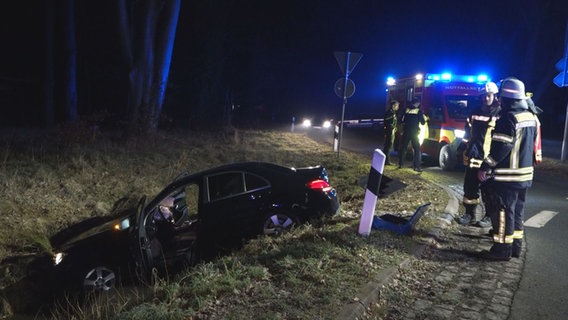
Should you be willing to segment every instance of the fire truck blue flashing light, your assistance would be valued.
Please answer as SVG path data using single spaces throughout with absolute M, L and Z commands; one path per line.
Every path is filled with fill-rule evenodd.
M 489 81 L 489 77 L 488 76 L 484 74 L 481 74 L 477 76 L 477 81 L 480 82 L 485 82 Z
M 473 83 L 484 83 L 491 80 L 486 74 L 472 75 L 454 75 L 450 73 L 443 73 L 441 74 L 425 74 L 427 75 L 419 74 L 415 74 L 415 80 L 418 81 L 425 79 L 429 82 L 436 81 L 459 81 Z M 387 79 L 387 86 L 393 86 L 396 84 L 396 80 L 390 75 Z
M 454 75 L 450 73 L 445 73 L 441 74 L 428 74 L 426 78 L 432 81 L 461 81 L 473 83 L 477 82 L 478 83 L 482 83 L 486 82 L 490 80 L 488 76 L 484 74 L 474 75 Z

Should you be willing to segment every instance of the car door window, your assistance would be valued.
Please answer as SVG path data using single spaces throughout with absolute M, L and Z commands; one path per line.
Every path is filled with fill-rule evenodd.
M 188 184 L 190 185 L 186 186 L 185 192 L 186 198 L 185 200 L 188 212 L 188 215 L 191 217 L 195 216 L 198 214 L 199 206 L 199 185 L 195 184 Z
M 229 172 L 210 176 L 207 178 L 208 182 L 208 188 L 209 200 L 212 201 L 243 193 L 245 189 L 244 181 L 242 172 Z
M 253 174 L 247 173 L 246 172 L 245 177 L 246 191 L 253 191 L 269 187 L 270 185 L 268 181 L 261 177 Z

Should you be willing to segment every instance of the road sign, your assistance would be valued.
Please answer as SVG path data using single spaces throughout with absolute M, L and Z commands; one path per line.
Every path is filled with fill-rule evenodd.
M 350 52 L 334 52 L 334 55 L 343 74 L 344 74 L 348 77 L 356 66 L 362 57 L 362 53 Z
M 555 65 L 556 69 L 560 71 L 560 75 L 559 73 L 555 78 L 554 76 L 553 83 L 555 84 L 559 87 L 567 87 L 568 85 L 568 68 L 567 70 L 568 64 L 567 66 L 568 58 L 568 20 L 566 26 L 566 31 L 565 38 L 566 36 L 565 45 L 565 50 L 564 57 L 559 60 Z M 566 119 L 566 120 L 568 124 L 568 119 Z
M 568 72 L 564 71 L 559 74 L 553 79 L 553 83 L 557 85 L 559 87 L 567 87 L 568 85 Z
M 553 83 L 557 85 L 559 87 L 564 87 L 568 86 L 568 76 L 567 65 L 567 61 L 566 57 L 559 59 L 555 66 L 555 68 L 561 72 L 553 79 Z
M 566 58 L 561 58 L 556 64 L 555 66 L 557 70 L 562 72 L 566 70 L 566 62 L 567 62 Z
M 348 77 L 347 81 L 347 85 L 346 86 L 345 78 L 341 78 L 336 81 L 336 82 L 334 86 L 334 90 L 337 96 L 341 98 L 349 98 L 354 95 L 355 90 L 355 86 L 354 82 L 350 79 Z

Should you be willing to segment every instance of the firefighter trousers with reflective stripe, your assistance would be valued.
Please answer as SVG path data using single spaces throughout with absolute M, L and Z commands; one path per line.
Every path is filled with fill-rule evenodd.
M 479 169 L 475 168 L 466 167 L 464 177 L 464 182 L 463 186 L 464 196 L 463 201 L 464 205 L 475 205 L 479 204 L 480 191 L 479 190 L 480 184 L 477 175 Z
M 493 230 L 493 239 L 494 243 L 505 244 L 512 244 L 514 239 L 521 240 L 523 237 L 523 229 L 524 211 L 527 189 L 517 189 L 511 188 L 505 183 L 495 183 L 494 190 L 496 194 L 499 205 L 495 207 L 496 212 L 492 213 L 491 215 Z

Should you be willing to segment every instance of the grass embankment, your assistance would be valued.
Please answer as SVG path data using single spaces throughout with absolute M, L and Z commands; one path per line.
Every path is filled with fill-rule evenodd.
M 248 161 L 268 161 L 292 167 L 303 167 L 321 164 L 327 168 L 331 183 L 338 191 L 341 202 L 341 214 L 320 225 L 307 225 L 279 238 L 264 237 L 249 242 L 241 251 L 158 281 L 152 288 L 137 288 L 129 293 L 114 294 L 111 299 L 97 300 L 89 305 L 70 304 L 54 310 L 53 318 L 182 319 L 329 319 L 334 317 L 344 305 L 352 302 L 358 290 L 374 275 L 408 257 L 411 247 L 425 231 L 429 229 L 436 214 L 442 212 L 447 201 L 446 192 L 426 182 L 428 173 L 418 175 L 408 170 L 385 169 L 385 174 L 406 183 L 408 187 L 378 201 L 377 210 L 409 215 L 422 203 L 432 202 L 429 212 L 420 222 L 414 237 L 402 236 L 383 231 L 373 231 L 369 237 L 360 237 L 357 232 L 365 190 L 354 181 L 369 174 L 371 156 L 343 152 L 338 158 L 330 146 L 317 143 L 304 134 L 269 131 L 228 131 L 218 133 L 200 133 L 192 132 L 160 134 L 145 139 L 124 141 L 104 136 L 93 137 L 68 131 L 62 134 L 29 136 L 16 133 L 2 137 L 0 176 L 2 195 L 0 199 L 0 260 L 15 256 L 39 254 L 50 250 L 48 238 L 59 230 L 89 217 L 111 214 L 126 206 L 135 205 L 141 195 L 154 195 L 173 178 L 183 171 L 194 172 L 229 162 Z M 2 268 L 0 284 L 3 291 L 28 273 L 25 266 L 10 265 Z M 3 314 L 10 314 L 9 300 L 5 297 Z

